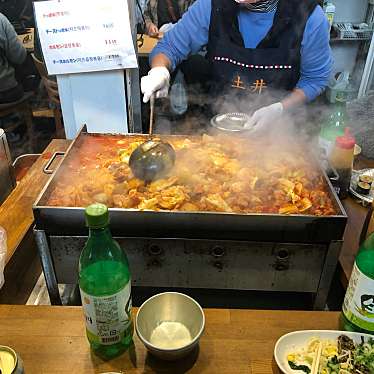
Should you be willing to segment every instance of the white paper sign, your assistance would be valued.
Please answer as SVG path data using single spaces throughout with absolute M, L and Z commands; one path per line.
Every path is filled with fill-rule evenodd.
M 126 0 L 51 0 L 34 3 L 35 13 L 41 45 L 48 72 L 51 75 L 131 68 L 137 68 L 137 61 L 131 33 L 127 2 Z

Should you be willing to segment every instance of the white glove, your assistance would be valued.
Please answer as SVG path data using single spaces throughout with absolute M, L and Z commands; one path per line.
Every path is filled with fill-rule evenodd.
M 170 22 L 170 23 L 163 24 L 159 29 L 160 34 L 161 33 L 165 33 L 171 30 L 176 24 L 174 24 Z
M 151 96 L 154 92 L 156 98 L 167 97 L 169 89 L 170 75 L 169 70 L 165 67 L 155 67 L 149 71 L 147 76 L 143 76 L 141 79 L 141 90 L 144 95 L 143 100 L 144 103 L 148 102 Z
M 265 131 L 272 126 L 273 122 L 279 119 L 283 112 L 283 106 L 281 102 L 278 102 L 268 106 L 263 107 L 256 111 L 254 113 L 247 123 L 243 126 L 248 129 L 252 129 L 252 127 L 254 131 Z

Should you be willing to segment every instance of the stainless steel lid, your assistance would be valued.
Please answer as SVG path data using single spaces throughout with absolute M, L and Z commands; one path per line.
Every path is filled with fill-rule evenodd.
M 221 114 L 214 116 L 211 120 L 211 125 L 214 127 L 224 131 L 231 132 L 238 132 L 247 131 L 251 128 L 244 128 L 245 124 L 249 121 L 250 117 L 247 113 L 232 112 L 234 113 L 229 113 Z

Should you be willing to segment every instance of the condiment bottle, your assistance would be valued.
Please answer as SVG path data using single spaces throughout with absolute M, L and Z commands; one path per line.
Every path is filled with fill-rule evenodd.
M 330 156 L 330 165 L 335 168 L 339 176 L 339 178 L 335 186 L 336 189 L 340 198 L 343 199 L 347 197 L 350 184 L 353 164 L 354 155 L 355 139 L 351 134 L 348 127 L 346 128 L 343 136 L 338 136 L 335 141 L 335 144 Z
M 131 316 L 131 280 L 128 261 L 125 252 L 112 237 L 109 228 L 109 219 L 108 208 L 102 204 L 96 203 L 87 207 L 85 212 L 87 225 L 89 229 L 89 236 L 80 256 L 79 263 L 79 284 L 83 309 L 85 317 L 87 337 L 93 351 L 102 358 L 107 359 L 117 356 L 126 350 L 132 342 L 133 328 Z
M 372 232 L 360 247 L 356 257 L 350 280 L 346 293 L 342 309 L 341 320 L 341 328 L 348 331 L 354 331 L 362 333 L 374 334 L 374 232 Z

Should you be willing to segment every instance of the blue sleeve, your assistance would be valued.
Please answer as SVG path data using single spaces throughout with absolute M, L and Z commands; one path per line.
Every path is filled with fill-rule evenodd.
M 150 62 L 156 54 L 161 53 L 165 54 L 168 57 L 172 64 L 172 70 L 174 70 L 177 65 L 188 57 L 192 53 L 197 53 L 203 46 L 207 44 L 209 35 L 209 28 L 211 12 L 211 0 L 197 0 L 188 10 L 171 30 L 165 33 L 164 37 L 161 39 L 151 53 Z
M 318 5 L 309 18 L 305 27 L 301 50 L 301 75 L 296 87 L 303 90 L 308 100 L 311 101 L 321 94 L 328 83 L 332 70 L 333 60 L 329 42 L 329 25 L 326 17 L 321 7 Z

